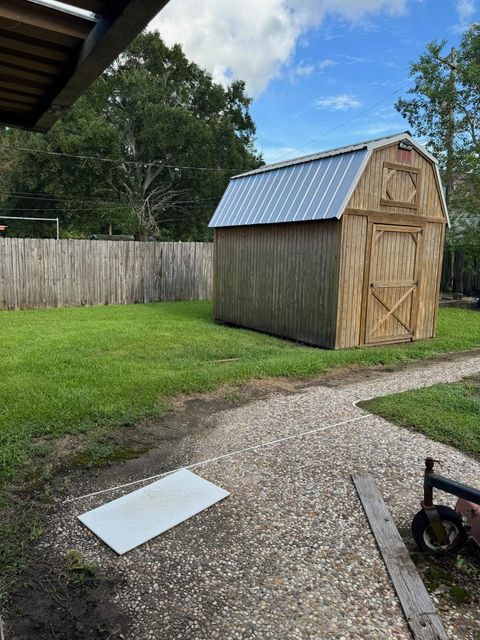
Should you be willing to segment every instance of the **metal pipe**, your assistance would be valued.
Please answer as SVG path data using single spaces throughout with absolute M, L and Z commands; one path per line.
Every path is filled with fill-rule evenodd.
M 429 457 L 425 459 L 424 486 L 424 499 L 421 504 L 422 508 L 428 519 L 433 533 L 438 543 L 442 546 L 448 546 L 449 542 L 449 539 L 444 526 L 437 509 L 433 502 L 433 490 L 432 486 L 429 482 L 429 478 L 434 474 L 434 466 L 435 460 Z
M 30 220 L 43 221 L 41 220 L 48 221 L 57 221 L 58 219 L 59 218 L 54 218 L 26 217 L 22 217 L 6 216 L 0 215 L 0 218 L 4 219 L 25 220 Z
M 433 491 L 432 486 L 428 484 L 427 479 L 430 475 L 434 473 L 434 463 L 435 461 L 431 458 L 426 458 L 425 461 L 424 484 L 424 497 L 422 507 L 427 508 L 433 507 Z
M 432 473 L 425 476 L 425 485 L 429 487 L 434 487 L 468 501 L 480 505 L 480 490 L 476 489 L 442 476 Z
M 49 221 L 56 222 L 56 236 L 58 240 L 59 238 L 59 218 L 54 218 L 26 217 L 6 216 L 0 215 L 0 219 L 20 220 L 41 221 Z

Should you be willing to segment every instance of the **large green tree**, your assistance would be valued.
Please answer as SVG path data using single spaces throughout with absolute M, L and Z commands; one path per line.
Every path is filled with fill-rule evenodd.
M 255 126 L 249 111 L 251 99 L 245 95 L 244 82 L 236 81 L 226 88 L 215 83 L 209 74 L 187 59 L 178 45 L 168 49 L 157 33 L 146 33 L 139 36 L 132 44 L 46 136 L 11 130 L 4 131 L 0 139 L 0 164 L 7 167 L 0 188 L 3 192 L 3 208 L 11 210 L 35 209 L 56 210 L 61 218 L 62 227 L 73 234 L 86 234 L 112 226 L 116 231 L 134 233 L 140 240 L 150 234 L 176 239 L 203 239 L 208 237 L 207 223 L 232 174 L 258 166 L 262 162 L 254 147 Z M 88 157 L 93 159 L 49 155 L 46 151 Z M 35 153 L 18 150 L 22 148 L 35 149 Z
M 407 120 L 417 135 L 427 140 L 427 144 L 439 158 L 452 223 L 452 227 L 447 237 L 447 259 L 452 267 L 452 290 L 462 292 L 463 269 L 469 269 L 480 260 L 480 142 L 480 25 L 473 25 L 463 34 L 458 51 L 452 48 L 448 51 L 446 41 L 432 41 L 417 61 L 411 64 L 410 75 L 414 83 L 407 96 L 397 101 L 396 108 Z

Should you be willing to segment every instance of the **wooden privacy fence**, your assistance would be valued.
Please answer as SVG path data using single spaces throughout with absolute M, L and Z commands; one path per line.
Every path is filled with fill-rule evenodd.
M 213 268 L 213 244 L 189 242 L 129 242 L 0 238 L 0 309 L 9 309 L 140 303 L 167 300 L 199 300 L 212 298 Z

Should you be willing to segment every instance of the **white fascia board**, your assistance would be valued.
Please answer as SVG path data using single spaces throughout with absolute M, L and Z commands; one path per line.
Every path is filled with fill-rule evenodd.
M 94 22 L 98 22 L 99 18 L 95 13 L 72 5 L 67 2 L 62 2 L 59 0 L 28 0 L 30 3 L 42 6 L 48 9 L 52 9 L 67 14 Z
M 339 214 L 336 215 L 337 219 L 341 219 L 342 216 L 354 191 L 357 186 L 360 179 L 368 163 L 371 158 L 373 151 L 372 149 L 368 149 L 354 179 L 351 184 L 339 210 Z
M 447 226 L 450 228 L 451 225 L 446 201 L 442 183 L 439 168 L 437 164 L 436 164 L 434 168 L 436 175 L 441 198 L 445 213 L 446 217 Z

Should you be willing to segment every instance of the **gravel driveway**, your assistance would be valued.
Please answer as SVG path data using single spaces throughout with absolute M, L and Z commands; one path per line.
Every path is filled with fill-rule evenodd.
M 442 363 L 419 366 L 344 385 L 308 387 L 294 394 L 277 393 L 246 405 L 210 415 L 204 431 L 183 439 L 168 464 L 173 468 L 290 435 L 345 422 L 340 425 L 198 466 L 194 472 L 232 492 L 230 498 L 122 557 L 118 557 L 77 521 L 76 515 L 125 493 L 125 488 L 59 506 L 59 520 L 48 533 L 44 544 L 50 552 L 62 553 L 76 547 L 89 560 L 124 577 L 112 597 L 128 614 L 132 623 L 127 636 L 131 640 L 164 639 L 211 639 L 260 638 L 264 640 L 326 639 L 406 640 L 411 637 L 350 478 L 351 472 L 371 471 L 401 531 L 407 528 L 420 500 L 423 459 L 428 454 L 445 462 L 441 472 L 478 486 L 480 463 L 458 451 L 364 413 L 354 405 L 358 400 L 442 382 L 451 382 L 480 371 L 480 354 Z M 472 611 L 472 619 L 457 620 L 454 613 L 442 617 L 451 638 L 476 639 L 478 616 Z M 99 474 L 89 485 L 68 488 L 75 495 L 108 487 L 113 482 L 108 472 Z M 129 475 L 131 468 L 125 463 L 123 482 L 139 478 Z

